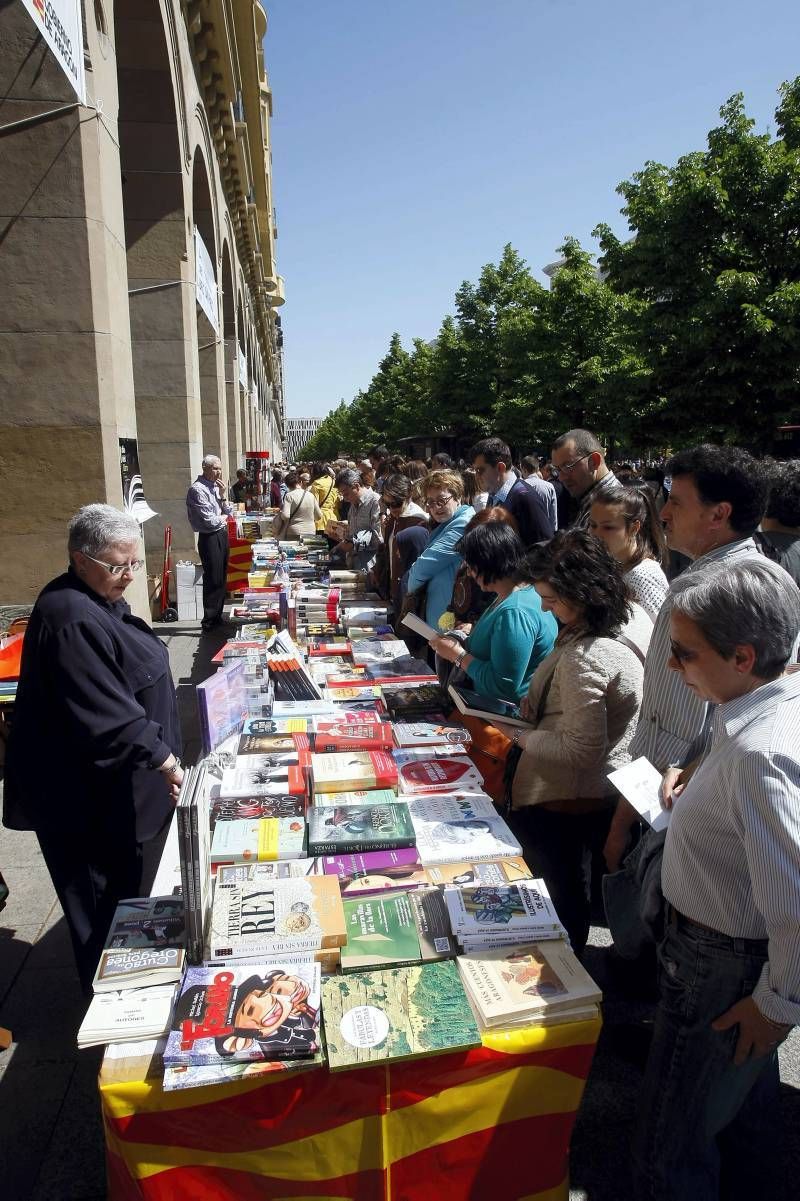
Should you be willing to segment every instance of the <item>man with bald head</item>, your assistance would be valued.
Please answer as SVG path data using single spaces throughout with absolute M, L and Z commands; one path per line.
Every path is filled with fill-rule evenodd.
M 198 550 L 203 568 L 203 605 L 204 611 L 201 627 L 206 632 L 221 623 L 226 591 L 226 580 L 229 548 L 226 516 L 232 512 L 232 507 L 226 500 L 226 486 L 222 478 L 222 462 L 215 455 L 206 455 L 202 462 L 202 472 L 188 490 L 186 501 L 189 524 L 198 535 Z
M 605 461 L 603 446 L 594 434 L 584 429 L 572 429 L 558 437 L 552 446 L 551 459 L 552 464 L 551 473 L 566 489 L 578 506 L 578 511 L 572 523 L 573 527 L 587 528 L 592 504 L 620 488 L 620 483 Z

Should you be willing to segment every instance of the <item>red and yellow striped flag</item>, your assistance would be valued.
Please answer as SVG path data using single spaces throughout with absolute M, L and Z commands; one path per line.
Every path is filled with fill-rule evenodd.
M 601 1026 L 597 1021 L 485 1035 L 483 1046 L 472 1051 L 333 1074 L 324 1069 L 245 1079 L 235 1084 L 164 1093 L 158 1080 L 100 1083 L 107 1143 L 110 1201 L 440 1201 L 444 1182 L 449 1201 L 567 1201 L 569 1140 Z

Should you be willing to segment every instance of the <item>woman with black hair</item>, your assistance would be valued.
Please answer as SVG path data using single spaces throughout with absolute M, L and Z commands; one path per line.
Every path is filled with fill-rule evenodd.
M 524 857 L 536 876 L 543 876 L 576 954 L 584 950 L 589 930 L 590 896 L 584 861 L 591 856 L 599 865 L 615 806 L 614 790 L 606 775 L 628 761 L 627 748 L 634 731 L 641 702 L 644 661 L 653 625 L 643 609 L 629 601 L 622 569 L 603 544 L 586 531 L 575 529 L 557 534 L 550 542 L 533 548 L 519 568 L 518 578 L 534 585 L 545 611 L 556 616 L 562 625 L 553 652 L 535 671 L 521 709 L 533 728 L 529 731 L 494 722 L 520 751 L 511 786 L 509 823 L 522 844 Z
M 469 574 L 483 591 L 494 593 L 496 599 L 479 618 L 464 645 L 447 636 L 433 638 L 430 644 L 439 657 L 460 667 L 469 678 L 471 686 L 483 695 L 516 703 L 524 694 L 536 667 L 550 653 L 556 638 L 558 624 L 550 614 L 543 611 L 539 596 L 530 582 L 517 580 L 517 572 L 526 554 L 520 537 L 509 525 L 499 522 L 486 522 L 466 531 L 455 549 L 463 555 Z

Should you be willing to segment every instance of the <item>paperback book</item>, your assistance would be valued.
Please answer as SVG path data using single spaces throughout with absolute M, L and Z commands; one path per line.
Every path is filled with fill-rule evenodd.
M 312 804 L 319 806 L 331 806 L 354 805 L 362 806 L 397 803 L 399 799 L 394 789 L 374 789 L 370 790 L 360 790 L 336 793 L 314 793 Z
M 246 755 L 238 756 L 233 767 L 224 768 L 219 793 L 221 797 L 277 796 L 290 794 L 304 796 L 306 791 L 305 777 L 302 769 L 299 765 L 297 751 L 293 750 L 294 764 L 277 763 L 278 755 L 268 754 Z
M 315 792 L 331 792 L 393 788 L 397 782 L 397 770 L 392 754 L 380 751 L 350 751 L 342 753 L 311 754 L 311 772 Z
M 165 1092 L 229 1083 L 244 1080 L 278 1071 L 288 1071 L 297 1072 L 320 1066 L 326 1062 L 323 1049 L 303 1059 L 289 1060 L 278 1060 L 244 1063 L 220 1063 L 216 1065 L 178 1065 L 164 1068 L 163 1081 L 163 1088 Z
M 309 875 L 304 877 L 273 880 L 265 879 L 231 884 L 217 881 L 210 924 L 209 947 L 211 958 L 266 958 L 340 947 L 347 941 L 347 928 L 341 895 L 336 878 L 324 875 Z
M 205 681 L 197 685 L 196 692 L 203 750 L 204 754 L 208 754 L 233 734 L 242 729 L 246 715 L 247 708 L 245 700 L 245 664 L 237 660 L 220 669 Z
M 428 885 L 431 881 L 428 872 L 421 866 L 415 846 L 393 850 L 322 856 L 320 861 L 323 873 L 337 877 L 342 897 L 378 894 L 389 890 L 414 889 Z
M 401 802 L 386 805 L 356 806 L 312 807 L 309 811 L 308 848 L 310 856 L 317 856 L 370 851 L 378 851 L 415 846 L 415 833 L 407 805 Z
M 457 791 L 479 792 L 483 783 L 483 775 L 467 756 L 450 756 L 435 758 L 430 754 L 424 758 L 418 758 L 413 750 L 407 751 L 397 750 L 394 755 L 398 771 L 398 786 L 400 795 L 440 793 L 453 793 Z
M 411 1059 L 450 1051 L 465 1050 L 480 1045 L 480 1033 L 453 960 L 446 960 L 413 966 L 349 974 L 345 977 L 329 977 L 323 983 L 324 1024 L 329 1066 L 334 1071 L 394 1060 Z
M 509 858 L 480 861 L 460 861 L 444 864 L 429 865 L 426 869 L 432 883 L 439 885 L 497 884 L 502 885 L 532 878 L 532 873 L 522 857 L 510 857 Z
M 394 685 L 383 687 L 383 700 L 389 713 L 397 717 L 407 717 L 438 712 L 449 707 L 449 697 L 439 684 L 423 682 L 414 687 Z
M 233 864 L 302 858 L 305 854 L 306 821 L 301 817 L 288 818 L 270 818 L 221 821 L 216 824 L 211 844 L 210 857 L 212 864 Z
M 485 696 L 459 685 L 450 685 L 448 691 L 459 712 L 465 715 L 479 718 L 491 724 L 492 721 L 499 720 L 507 724 L 527 729 L 533 728 L 530 722 L 522 718 L 519 706 L 510 702 L 497 698 Z
M 468 795 L 437 794 L 408 797 L 408 804 L 422 866 L 463 861 L 494 860 L 510 856 L 521 856 L 521 846 L 498 813 L 491 799 L 484 794 Z
M 238 744 L 238 755 L 246 756 L 263 754 L 272 756 L 283 755 L 288 755 L 296 761 L 297 757 L 294 743 L 290 731 L 284 731 L 265 734 L 259 734 L 243 733 Z M 249 719 L 249 723 L 260 721 L 265 724 L 278 725 L 268 719 Z
M 560 940 L 519 946 L 508 950 L 490 950 L 478 954 L 460 956 L 456 962 L 483 1028 L 490 1028 L 523 1021 L 544 1011 L 555 1011 L 598 1003 L 602 998 L 601 992 L 566 942 Z
M 300 734 L 293 735 L 297 750 L 312 750 L 316 753 L 334 753 L 352 750 L 361 751 L 389 751 L 393 745 L 393 735 L 389 723 L 373 722 L 343 722 L 318 723 L 316 731 L 310 735 Z
M 167 1031 L 178 985 L 173 983 L 144 987 L 125 987 L 124 989 L 100 992 L 93 997 L 77 1035 L 77 1045 L 82 1048 L 114 1042 L 130 1042 L 157 1038 Z
M 294 878 L 320 874 L 319 861 L 313 858 L 300 858 L 291 860 L 221 865 L 217 868 L 216 877 L 217 887 L 221 884 L 238 884 L 256 881 L 263 881 Z
M 184 903 L 182 897 L 158 896 L 123 900 L 118 905 L 95 974 L 92 986 L 95 993 L 149 985 L 172 984 L 180 981 L 185 963 L 185 932 Z
M 541 938 L 558 938 L 566 935 L 543 880 L 526 880 L 511 884 L 447 885 L 444 890 L 444 898 L 453 932 L 459 942 L 474 949 L 479 946 L 491 946 L 499 936 L 507 946 L 511 942 L 521 943 L 537 941 Z
M 305 814 L 305 797 L 294 794 L 287 794 L 278 796 L 228 797 L 219 796 L 212 800 L 210 808 L 212 832 L 218 821 L 245 820 L 268 818 L 302 818 Z
M 465 727 L 450 720 L 442 714 L 436 713 L 428 716 L 426 720 L 398 720 L 393 723 L 393 732 L 396 745 L 400 748 L 422 748 L 444 745 L 469 746 L 471 742 L 471 735 Z
M 189 968 L 175 1007 L 163 1057 L 164 1065 L 215 1065 L 221 1063 L 307 1058 L 320 1051 L 320 966 L 308 957 L 286 958 L 280 960 Z
M 354 641 L 352 645 L 352 655 L 353 663 L 357 665 L 380 664 L 386 661 L 409 655 L 409 649 L 405 642 L 400 639 L 384 639 L 362 640 Z
M 415 963 L 421 960 L 420 942 L 413 910 L 407 892 L 395 892 L 384 896 L 362 897 L 343 901 L 347 934 L 347 942 L 341 953 L 342 971 L 364 970 Z

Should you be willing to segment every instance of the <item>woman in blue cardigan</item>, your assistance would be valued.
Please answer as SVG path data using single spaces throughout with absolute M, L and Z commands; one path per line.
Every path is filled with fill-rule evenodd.
M 464 645 L 449 637 L 437 637 L 430 642 L 438 656 L 461 667 L 476 691 L 483 695 L 516 703 L 525 695 L 532 675 L 540 661 L 551 652 L 558 632 L 557 622 L 551 613 L 543 611 L 538 593 L 532 585 L 516 583 L 517 570 L 526 553 L 522 541 L 512 528 L 504 523 L 492 522 L 476 526 L 466 532 L 458 545 L 468 571 L 483 591 L 496 593 L 496 599 L 477 621 Z
M 413 564 L 408 575 L 407 592 L 414 593 L 427 585 L 425 619 L 433 628 L 438 628 L 439 619 L 450 604 L 456 573 L 462 561 L 461 553 L 456 548 L 468 523 L 474 515 L 473 507 L 462 503 L 464 488 L 460 475 L 452 471 L 438 470 L 429 473 L 422 482 L 422 491 L 433 526 L 427 546 Z

